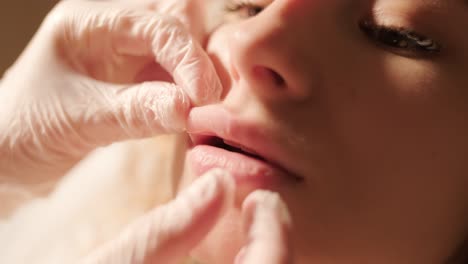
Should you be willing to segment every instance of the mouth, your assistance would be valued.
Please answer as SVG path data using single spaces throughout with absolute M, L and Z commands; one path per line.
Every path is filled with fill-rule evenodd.
M 238 188 L 245 194 L 258 189 L 263 189 L 280 192 L 286 188 L 300 184 L 306 180 L 294 172 L 295 168 L 293 157 L 281 143 L 280 131 L 272 130 L 260 122 L 237 116 L 221 106 L 216 105 L 191 109 L 187 129 L 190 139 L 186 162 L 189 170 L 197 177 L 212 169 L 218 168 L 223 169 L 231 174 L 237 183 Z
M 211 146 L 217 148 L 225 150 L 229 152 L 237 153 L 246 156 L 250 158 L 259 160 L 264 162 L 268 162 L 266 158 L 263 157 L 255 151 L 247 147 L 235 142 L 227 140 L 217 136 L 190 135 L 192 146 L 203 145 Z
M 257 151 L 242 144 L 216 136 L 190 134 L 191 143 L 188 158 L 192 169 L 198 176 L 214 168 L 221 168 L 231 173 L 238 184 L 243 189 L 243 193 L 249 193 L 257 189 L 265 189 L 274 191 L 278 191 L 285 183 L 296 184 L 302 181 L 302 179 L 287 171 L 276 163 L 263 156 Z

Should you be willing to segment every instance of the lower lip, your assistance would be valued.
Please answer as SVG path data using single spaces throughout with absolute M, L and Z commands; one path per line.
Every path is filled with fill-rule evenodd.
M 225 170 L 232 174 L 236 181 L 238 186 L 251 191 L 258 189 L 276 190 L 283 182 L 288 181 L 294 182 L 294 179 L 285 172 L 278 168 L 263 161 L 238 153 L 232 152 L 216 147 L 205 145 L 198 145 L 189 151 L 187 159 L 192 170 L 198 176 L 214 168 L 220 168 Z

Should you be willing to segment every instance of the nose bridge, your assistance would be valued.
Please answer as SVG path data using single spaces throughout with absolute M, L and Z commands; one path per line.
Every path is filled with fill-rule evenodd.
M 265 19 L 267 17 L 259 18 L 253 19 L 249 21 L 245 21 L 243 26 L 238 27 L 234 34 L 232 36 L 231 48 L 238 51 L 241 54 L 245 54 L 251 57 L 266 59 L 269 57 L 269 53 L 274 49 L 279 53 L 281 53 L 280 47 L 282 38 L 286 37 L 286 34 L 279 24 Z M 268 59 L 272 60 L 273 58 Z
M 303 63 L 298 62 L 303 44 L 299 43 L 301 40 L 296 36 L 298 32 L 290 22 L 279 15 L 275 14 L 274 10 L 269 13 L 262 13 L 258 16 L 242 22 L 232 34 L 228 45 L 231 53 L 231 71 L 234 77 L 241 81 L 245 82 L 257 93 L 270 98 L 283 99 L 294 97 L 304 97 L 308 95 L 308 91 L 301 82 L 298 65 L 303 65 Z

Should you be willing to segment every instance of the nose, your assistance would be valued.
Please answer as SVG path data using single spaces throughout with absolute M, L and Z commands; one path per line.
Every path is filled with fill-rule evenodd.
M 231 35 L 228 45 L 230 52 L 230 66 L 229 70 L 235 82 L 241 83 L 250 89 L 259 96 L 263 98 L 272 100 L 303 99 L 309 96 L 310 91 L 306 88 L 299 75 L 299 68 L 298 48 L 295 44 L 294 33 L 285 23 L 275 23 L 272 17 L 267 14 L 262 13 L 257 16 L 242 22 Z

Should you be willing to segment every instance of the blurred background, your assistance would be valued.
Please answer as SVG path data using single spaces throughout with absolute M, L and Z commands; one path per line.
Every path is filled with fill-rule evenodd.
M 31 38 L 45 16 L 58 0 L 0 0 L 0 67 L 0 76 L 2 76 L 5 70 L 14 62 Z

